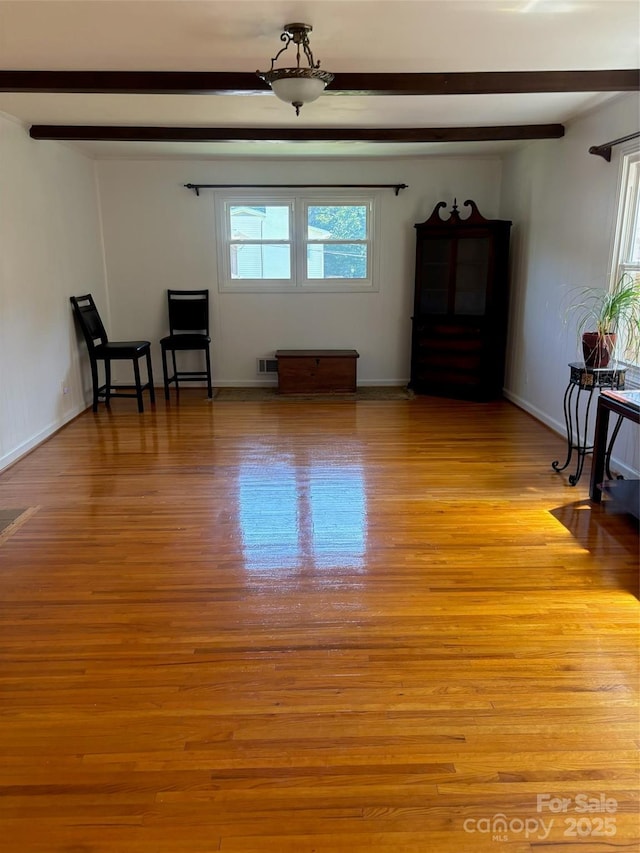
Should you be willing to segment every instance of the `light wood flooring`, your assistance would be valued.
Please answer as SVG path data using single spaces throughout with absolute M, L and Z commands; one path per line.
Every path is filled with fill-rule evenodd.
M 394 402 L 322 402 L 212 403 L 194 388 L 139 415 L 132 400 L 114 400 L 111 411 L 87 412 L 0 476 L 0 508 L 28 510 L 0 542 L 0 849 L 5 853 L 533 853 L 638 851 L 638 532 L 632 519 L 588 502 L 588 470 L 574 489 L 550 465 L 564 453 L 563 440 L 508 402 L 477 404 L 427 398 Z

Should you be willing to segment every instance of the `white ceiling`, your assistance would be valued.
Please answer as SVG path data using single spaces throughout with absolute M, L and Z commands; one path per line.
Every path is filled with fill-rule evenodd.
M 0 66 L 5 70 L 265 71 L 281 45 L 279 37 L 285 22 L 304 21 L 312 24 L 311 48 L 324 69 L 337 72 L 452 72 L 628 69 L 640 66 L 640 0 L 371 0 L 301 0 L 294 2 L 259 0 L 33 0 L 0 0 Z M 507 95 L 389 96 L 326 95 L 304 107 L 300 116 L 270 93 L 257 95 L 144 95 L 0 93 L 0 111 L 29 124 L 217 126 L 254 127 L 440 127 L 564 123 L 615 94 L 577 93 Z M 437 153 L 498 153 L 517 143 L 236 143 L 91 143 L 77 144 L 93 156 L 332 156 Z

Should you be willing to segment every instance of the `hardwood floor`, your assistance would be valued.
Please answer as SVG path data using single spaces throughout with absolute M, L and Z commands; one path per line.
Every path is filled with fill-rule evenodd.
M 0 476 L 0 509 L 25 508 L 29 514 L 0 541 L 0 847 L 9 853 L 477 853 L 638 851 L 638 533 L 633 520 L 587 501 L 588 471 L 575 489 L 550 466 L 563 452 L 562 440 L 509 403 L 476 404 L 424 398 L 395 402 L 322 402 L 210 403 L 196 388 L 139 416 L 134 401 L 115 400 L 111 410 L 85 414 Z

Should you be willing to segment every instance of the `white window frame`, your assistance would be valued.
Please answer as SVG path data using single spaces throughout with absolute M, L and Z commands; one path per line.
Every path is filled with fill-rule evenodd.
M 615 283 L 624 272 L 632 274 L 640 274 L 640 260 L 634 263 L 629 260 L 631 248 L 631 240 L 637 229 L 638 225 L 637 219 L 639 215 L 638 200 L 640 193 L 640 151 L 635 150 L 631 153 L 623 154 L 621 164 L 621 175 L 618 212 L 613 254 L 612 278 Z
M 620 176 L 618 199 L 618 205 L 613 244 L 610 286 L 614 287 L 624 273 L 640 277 L 640 261 L 630 262 L 631 242 L 639 223 L 640 213 L 639 201 L 640 195 L 640 152 L 636 144 L 621 151 Z M 634 385 L 640 383 L 640 365 L 620 359 L 631 368 L 629 378 Z
M 218 276 L 218 290 L 222 293 L 355 293 L 378 292 L 379 246 L 378 212 L 379 204 L 379 193 L 356 194 L 339 191 L 276 191 L 256 189 L 215 194 L 215 210 Z M 229 212 L 231 206 L 251 206 L 288 205 L 290 209 L 290 240 L 255 241 L 262 243 L 289 243 L 291 247 L 291 279 L 235 279 L 231 277 L 231 255 L 230 248 L 236 241 L 231 240 Z M 363 205 L 367 207 L 368 231 L 366 240 L 354 240 L 342 241 L 348 243 L 365 243 L 367 247 L 367 275 L 365 279 L 331 279 L 307 278 L 307 245 L 325 242 L 307 238 L 307 208 L 314 206 L 344 206 Z M 328 239 L 327 243 L 339 242 Z

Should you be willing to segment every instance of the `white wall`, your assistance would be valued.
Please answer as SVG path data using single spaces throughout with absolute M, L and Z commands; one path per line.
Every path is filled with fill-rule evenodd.
M 210 288 L 212 301 L 214 373 L 217 385 L 257 384 L 255 359 L 282 347 L 356 347 L 361 355 L 358 367 L 360 383 L 404 382 L 408 379 L 415 243 L 413 224 L 425 219 L 439 200 L 474 198 L 484 216 L 512 219 L 512 292 L 506 392 L 511 399 L 558 431 L 563 431 L 562 399 L 568 376 L 567 363 L 579 357 L 574 334 L 563 325 L 563 289 L 575 285 L 607 281 L 618 184 L 618 149 L 611 164 L 588 153 L 588 147 L 636 131 L 639 123 L 637 96 L 632 94 L 615 100 L 568 126 L 565 139 L 535 142 L 505 159 L 430 157 L 386 160 L 294 161 L 103 161 L 96 164 L 101 207 L 99 212 L 93 162 L 57 143 L 31 141 L 21 125 L 0 116 L 0 468 L 6 466 L 83 409 L 89 399 L 86 358 L 72 321 L 68 295 L 93 292 L 113 338 L 145 338 L 156 342 L 166 331 L 166 288 Z M 361 294 L 218 294 L 213 193 L 205 191 L 199 198 L 182 186 L 186 183 L 409 183 L 397 198 L 390 190 L 382 195 L 382 262 L 380 291 Z M 637 435 L 626 426 L 617 447 L 622 471 L 638 470 Z M 161 380 L 158 344 L 153 348 L 156 383 Z M 108 299 L 103 262 L 106 258 Z
M 90 291 L 107 310 L 95 175 L 92 161 L 57 143 L 33 141 L 19 124 L 0 115 L 0 470 L 15 460 L 85 408 L 86 380 L 68 296 Z M 69 389 L 64 396 L 63 385 Z
M 564 433 L 563 396 L 569 377 L 568 363 L 582 359 L 574 324 L 567 322 L 567 292 L 578 286 L 608 286 L 619 182 L 620 148 L 614 148 L 611 164 L 587 151 L 590 147 L 637 132 L 640 125 L 640 102 L 635 93 L 615 99 L 568 125 L 564 139 L 538 142 L 516 152 L 505 160 L 502 184 L 501 216 L 513 220 L 510 325 L 505 386 L 507 396 L 557 431 Z M 626 474 L 638 472 L 637 428 L 625 423 L 614 453 L 619 468 Z
M 358 377 L 359 384 L 403 383 L 409 379 L 411 323 L 415 253 L 414 224 L 427 218 L 439 200 L 460 202 L 472 197 L 485 217 L 498 216 L 501 166 L 499 159 L 434 157 L 421 159 L 306 161 L 101 161 L 98 166 L 113 337 L 150 339 L 156 343 L 153 355 L 156 382 L 160 381 L 161 363 L 156 341 L 167 332 L 166 288 L 209 288 L 212 305 L 213 368 L 215 385 L 257 385 L 256 358 L 271 355 L 278 348 L 353 348 L 359 350 Z M 326 293 L 218 293 L 213 192 L 204 190 L 199 197 L 182 186 L 187 183 L 279 184 L 406 183 L 410 186 L 396 197 L 391 189 L 383 192 L 381 199 L 381 264 L 379 293 Z

